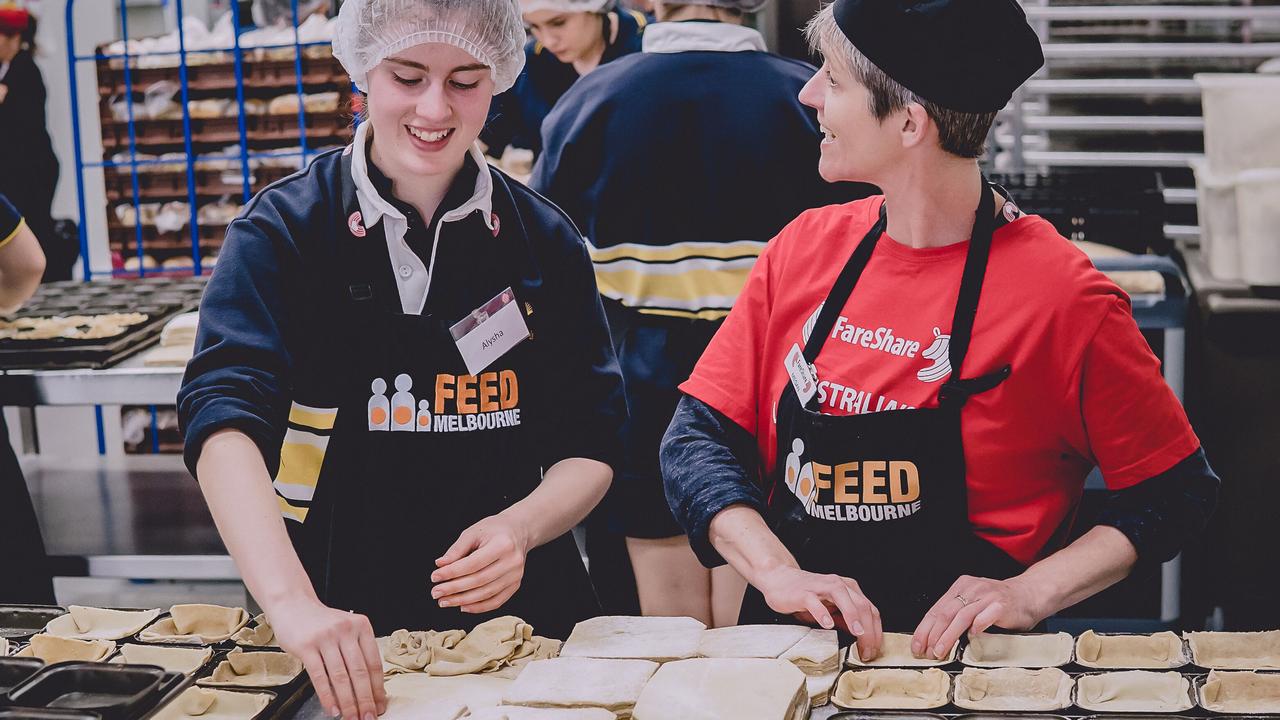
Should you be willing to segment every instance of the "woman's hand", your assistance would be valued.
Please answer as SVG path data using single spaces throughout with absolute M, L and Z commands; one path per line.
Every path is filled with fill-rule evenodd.
M 330 608 L 315 599 L 282 603 L 266 610 L 280 647 L 300 659 L 306 668 L 321 704 L 331 716 L 357 720 L 371 720 L 386 711 L 387 699 L 383 681 L 382 661 L 369 620 L 365 616 Z
M 939 659 L 944 658 L 958 639 L 967 632 L 978 634 L 994 626 L 1009 630 L 1029 630 L 1050 614 L 1041 610 L 1043 604 L 1028 583 L 1016 577 L 1003 581 L 964 575 L 958 578 L 947 592 L 928 611 L 913 635 L 912 652 L 921 658 L 927 654 Z
M 457 607 L 468 613 L 482 613 L 501 607 L 520 588 L 530 543 L 528 530 L 508 513 L 501 513 L 483 519 L 464 531 L 458 539 L 436 563 L 439 568 L 431 574 L 431 582 L 436 584 L 431 595 L 443 607 Z
M 878 656 L 882 641 L 882 630 L 879 610 L 865 597 L 855 580 L 834 575 L 822 575 L 811 573 L 789 565 L 781 565 L 756 577 L 753 583 L 762 594 L 767 604 L 776 612 L 791 615 L 804 622 L 815 623 L 826 629 L 833 629 L 838 623 L 858 639 L 857 647 L 863 660 L 870 660 Z

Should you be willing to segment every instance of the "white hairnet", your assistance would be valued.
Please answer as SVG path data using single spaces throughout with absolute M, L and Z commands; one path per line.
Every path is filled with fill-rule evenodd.
M 526 34 L 516 0 L 346 0 L 342 5 L 334 31 L 333 51 L 360 91 L 367 91 L 367 73 L 392 54 L 417 45 L 434 42 L 448 44 L 463 50 L 491 68 L 496 94 L 509 90 L 524 66 Z
M 520 8 L 522 13 L 528 13 L 543 10 L 558 12 L 583 12 L 596 13 L 606 11 L 614 5 L 614 0 L 519 0 Z
M 254 0 L 251 10 L 251 15 L 255 25 L 259 27 L 268 27 L 278 25 L 294 26 L 294 20 L 292 0 Z M 303 22 L 313 13 L 321 9 L 330 7 L 330 0 L 297 0 L 297 17 L 299 23 Z
M 758 10 L 768 3 L 769 0 L 667 0 L 667 4 L 678 5 L 699 5 L 719 7 L 746 12 L 753 12 Z

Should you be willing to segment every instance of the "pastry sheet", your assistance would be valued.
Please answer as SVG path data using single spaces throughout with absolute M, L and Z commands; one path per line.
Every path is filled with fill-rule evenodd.
M 1074 639 L 1068 633 L 1045 634 L 997 634 L 983 633 L 971 637 L 962 657 L 963 664 L 978 667 L 1010 667 L 1033 668 L 1058 667 L 1071 662 Z
M 202 720 L 251 720 L 267 707 L 272 698 L 269 694 L 259 693 L 238 692 L 192 687 L 185 690 L 174 700 L 156 713 L 153 720 L 185 720 L 198 717 Z
M 67 638 L 86 640 L 119 640 L 133 636 L 158 617 L 161 610 L 124 611 L 78 606 L 68 606 L 68 613 L 50 621 L 44 630 L 46 634 Z
M 944 706 L 949 702 L 950 688 L 950 676 L 935 667 L 921 670 L 890 668 L 872 668 L 860 670 L 848 670 L 841 674 L 831 699 L 833 704 L 846 709 L 876 709 L 891 710 L 934 709 Z
M 1065 709 L 1071 705 L 1074 682 L 1065 672 L 1056 668 L 1031 669 L 1021 668 L 966 668 L 955 678 L 953 703 L 962 708 L 979 711 L 1020 711 L 1045 712 Z
M 1167 713 L 1184 711 L 1193 707 L 1188 680 L 1177 672 L 1157 672 L 1141 670 L 1133 670 L 1080 676 L 1077 681 L 1077 706 L 1097 712 L 1128 712 Z
M 560 650 L 560 656 L 614 659 L 642 659 L 660 662 L 695 657 L 706 626 L 692 618 L 678 617 L 602 616 L 582 621 L 577 624 Z
M 32 637 L 29 644 L 17 653 L 17 657 L 33 657 L 41 659 L 47 664 L 70 661 L 83 661 L 96 662 L 105 660 L 117 650 L 114 642 L 102 640 L 93 640 L 89 641 L 63 638 L 45 634 L 37 634 Z
M 1198 693 L 1201 706 L 1209 711 L 1236 714 L 1280 714 L 1280 674 L 1267 674 L 1248 671 L 1214 671 L 1210 672 Z
M 1082 634 L 1076 641 L 1076 662 L 1084 667 L 1107 669 L 1170 669 L 1180 667 L 1188 663 L 1182 640 L 1174 632 L 1163 632 L 1147 635 L 1135 634 L 1113 635 L 1099 635 L 1090 630 Z
M 151 665 L 158 666 L 168 671 L 190 675 L 205 665 L 212 657 L 212 648 L 177 648 L 130 644 L 125 644 L 120 649 L 120 653 L 112 662 L 139 665 Z
M 139 640 L 152 643 L 212 644 L 227 640 L 247 624 L 250 618 L 245 609 L 203 604 L 172 605 L 169 617 L 163 618 L 138 634 Z
M 858 667 L 934 667 L 944 665 L 954 661 L 957 650 L 958 643 L 952 647 L 946 658 L 940 660 L 928 655 L 924 657 L 916 657 L 911 650 L 912 635 L 905 633 L 884 632 L 879 656 L 869 662 L 861 660 L 856 643 L 848 652 L 847 665 Z
M 1202 667 L 1216 669 L 1280 669 L 1280 630 L 1261 632 L 1192 632 L 1184 634 L 1190 645 L 1193 663 Z
M 600 707 L 613 712 L 623 718 L 629 717 L 646 684 L 658 669 L 658 664 L 647 660 L 561 657 L 553 659 L 535 661 L 528 664 L 506 692 L 502 704 L 550 708 Z
M 225 660 L 219 663 L 210 677 L 197 681 L 200 686 L 221 687 L 271 688 L 288 684 L 300 675 L 303 670 L 302 661 L 287 653 L 266 651 L 256 652 L 245 652 L 237 648 L 228 653 Z
M 790 662 L 778 659 L 743 658 L 699 658 L 665 663 L 647 684 L 635 706 L 634 720 L 719 720 L 726 717 L 735 720 L 793 720 L 807 716 L 810 704 L 805 675 Z

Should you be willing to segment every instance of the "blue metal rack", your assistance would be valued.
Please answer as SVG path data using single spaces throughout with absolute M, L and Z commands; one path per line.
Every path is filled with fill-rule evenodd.
M 191 267 L 149 271 L 143 264 L 144 244 L 138 169 L 171 161 L 139 159 L 135 113 L 134 84 L 135 61 L 140 55 L 130 53 L 128 42 L 124 54 L 95 53 L 90 55 L 76 54 L 75 0 L 66 0 L 65 19 L 73 132 L 79 227 L 79 238 L 84 281 L 105 275 L 145 277 L 149 274 L 187 272 L 202 275 L 196 179 L 197 159 L 193 145 L 192 120 L 188 104 L 191 90 L 188 77 L 188 55 L 232 52 L 235 81 L 235 100 L 238 116 L 239 152 L 243 201 L 247 203 L 252 196 L 250 160 L 299 156 L 304 162 L 315 153 L 308 144 L 305 109 L 301 100 L 304 94 L 303 49 L 312 46 L 328 46 L 329 42 L 301 42 L 298 30 L 298 1 L 292 0 L 293 42 L 285 45 L 257 46 L 255 50 L 292 48 L 294 53 L 295 91 L 299 99 L 297 116 L 300 150 L 287 152 L 251 150 L 245 115 L 245 65 L 239 3 L 229 3 L 235 32 L 231 48 L 189 50 L 182 20 L 185 16 L 183 0 L 173 0 L 177 18 L 178 51 L 147 53 L 147 57 L 177 56 L 185 158 L 192 262 Z M 128 168 L 132 190 L 131 199 L 135 214 L 134 245 L 139 265 L 137 272 L 95 271 L 91 262 L 85 195 L 85 170 Z M 84 155 L 77 69 L 80 63 L 122 60 L 129 161 L 86 160 Z M 127 40 L 129 36 L 128 0 L 118 0 L 121 36 Z M 234 160 L 236 156 L 207 155 L 200 160 Z

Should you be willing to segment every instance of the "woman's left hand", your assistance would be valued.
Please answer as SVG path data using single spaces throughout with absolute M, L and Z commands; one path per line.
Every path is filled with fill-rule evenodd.
M 431 595 L 443 607 L 457 607 L 468 613 L 483 613 L 500 607 L 520 588 L 529 544 L 528 533 L 518 522 L 503 513 L 482 519 L 461 533 L 458 539 L 436 563 L 438 568 L 429 578 L 435 585 Z
M 967 632 L 980 633 L 993 626 L 1011 630 L 1029 630 L 1042 620 L 1041 603 L 1029 585 L 1017 577 L 1002 581 L 965 575 L 959 577 L 951 587 L 929 610 L 915 631 L 912 640 L 912 653 L 919 657 L 930 655 L 939 659 L 944 658 L 959 638 Z

